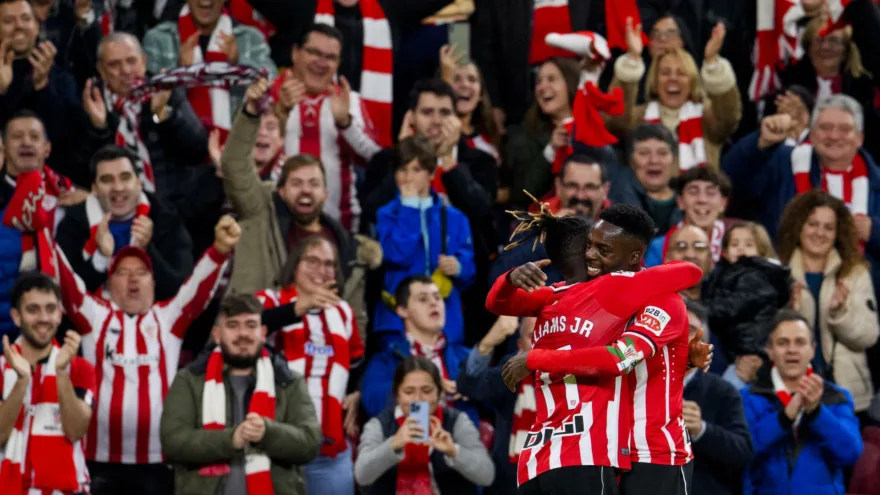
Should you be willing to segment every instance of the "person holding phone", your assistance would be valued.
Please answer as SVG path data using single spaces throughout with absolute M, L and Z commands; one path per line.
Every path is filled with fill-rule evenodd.
M 304 376 L 312 403 L 316 410 L 323 437 L 318 458 L 304 466 L 307 495 L 326 493 L 353 493 L 352 458 L 346 435 L 355 437 L 358 406 L 361 362 L 365 352 L 355 315 L 351 306 L 339 297 L 337 286 L 343 281 L 335 245 L 323 236 L 315 235 L 301 240 L 296 246 L 281 274 L 281 290 L 262 290 L 256 294 L 265 308 L 264 321 L 270 333 L 275 330 L 275 348 L 282 352 L 290 369 Z
M 360 485 L 367 486 L 366 494 L 408 493 L 413 495 L 450 494 L 477 494 L 480 486 L 489 486 L 495 477 L 495 467 L 472 421 L 464 414 L 454 409 L 440 406 L 440 395 L 443 388 L 439 369 L 425 357 L 411 357 L 401 362 L 395 371 L 393 385 L 395 404 L 367 422 L 362 433 L 355 468 L 355 478 Z

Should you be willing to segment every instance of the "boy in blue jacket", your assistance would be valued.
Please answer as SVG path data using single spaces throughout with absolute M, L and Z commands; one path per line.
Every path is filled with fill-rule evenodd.
M 403 324 L 395 309 L 399 306 L 392 298 L 399 284 L 407 276 L 422 275 L 433 279 L 445 301 L 447 318 L 444 333 L 449 343 L 463 343 L 463 322 L 460 292 L 472 284 L 475 273 L 471 229 L 467 217 L 454 207 L 444 204 L 431 185 L 437 166 L 437 160 L 433 145 L 424 136 L 412 136 L 402 140 L 397 147 L 394 159 L 394 176 L 399 192 L 398 197 L 380 209 L 377 215 L 377 235 L 384 254 L 384 275 L 382 304 L 377 305 L 373 326 L 380 335 L 381 349 L 387 349 L 391 343 L 403 337 Z
M 760 495 L 780 494 L 817 495 L 845 493 L 843 470 L 856 463 L 863 449 L 858 420 L 855 415 L 853 399 L 848 391 L 823 379 L 812 371 L 810 364 L 815 352 L 813 333 L 807 321 L 796 311 L 786 309 L 779 312 L 768 340 L 767 353 L 773 366 L 760 370 L 756 382 L 741 392 L 754 450 L 754 458 L 745 475 L 744 493 Z
M 396 292 L 397 312 L 405 327 L 405 338 L 390 343 L 389 347 L 372 357 L 367 365 L 362 382 L 361 403 L 371 418 L 395 402 L 391 392 L 394 372 L 400 362 L 411 356 L 422 356 L 431 360 L 441 372 L 446 400 L 440 400 L 444 406 L 452 406 L 468 415 L 477 426 L 478 422 L 477 410 L 474 405 L 461 398 L 455 381 L 462 363 L 467 359 L 470 349 L 447 339 L 443 332 L 447 311 L 439 289 L 432 279 L 423 275 L 414 275 L 401 281 Z

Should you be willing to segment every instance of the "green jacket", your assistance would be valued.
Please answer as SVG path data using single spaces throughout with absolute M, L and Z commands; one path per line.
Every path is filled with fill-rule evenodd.
M 206 430 L 202 428 L 202 398 L 207 360 L 210 353 L 206 353 L 177 374 L 166 398 L 160 426 L 160 437 L 163 451 L 168 461 L 175 467 L 175 495 L 208 495 L 221 494 L 227 476 L 200 476 L 199 469 L 208 465 L 225 462 L 244 456 L 244 451 L 235 449 L 232 442 L 234 428 L 230 427 L 222 430 Z M 267 426 L 263 441 L 255 445 L 271 458 L 271 478 L 276 495 L 305 495 L 305 486 L 300 466 L 317 457 L 322 439 L 322 433 L 303 377 L 289 370 L 285 361 L 277 356 L 273 359 L 276 393 L 276 420 L 266 420 Z M 224 369 L 227 403 L 227 421 L 232 417 L 232 392 L 226 380 L 228 371 Z

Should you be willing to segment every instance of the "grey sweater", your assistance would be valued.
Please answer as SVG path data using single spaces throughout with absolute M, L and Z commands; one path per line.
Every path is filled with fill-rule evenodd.
M 458 454 L 453 458 L 444 455 L 445 462 L 468 480 L 479 486 L 489 486 L 495 478 L 495 467 L 485 447 L 481 441 L 479 432 L 466 414 L 459 414 L 451 433 L 453 440 L 458 448 Z M 369 486 L 387 471 L 397 465 L 404 457 L 403 451 L 395 452 L 391 446 L 391 438 L 384 438 L 381 424 L 377 418 L 372 418 L 365 425 L 361 436 L 355 468 L 355 479 L 359 485 Z M 436 488 L 436 483 L 432 478 L 432 483 Z

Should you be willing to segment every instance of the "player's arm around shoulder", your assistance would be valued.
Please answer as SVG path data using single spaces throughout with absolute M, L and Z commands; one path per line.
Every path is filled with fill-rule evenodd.
M 686 309 L 683 298 L 674 292 L 655 298 L 635 313 L 632 321 L 622 335 L 621 340 L 632 339 L 633 345 L 637 350 L 643 352 L 646 358 L 652 357 L 657 351 L 665 346 L 679 342 L 686 348 L 688 341 L 689 328 Z

